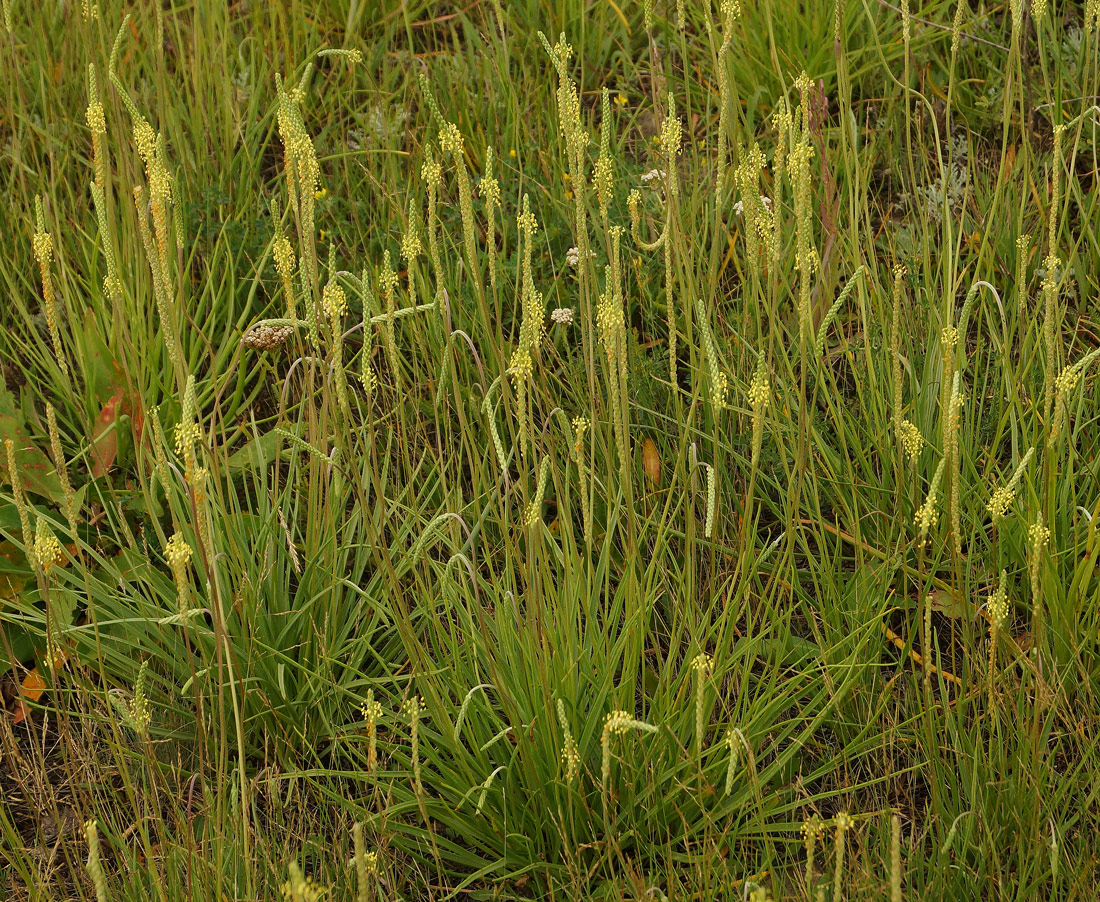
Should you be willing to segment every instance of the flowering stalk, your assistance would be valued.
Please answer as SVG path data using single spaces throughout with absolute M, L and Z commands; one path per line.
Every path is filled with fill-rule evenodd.
M 812 278 L 819 266 L 818 255 L 813 243 L 812 224 L 812 195 L 810 165 L 814 152 L 810 139 L 808 125 L 808 94 L 811 82 L 804 72 L 797 83 L 802 93 L 803 126 L 801 136 L 791 149 L 788 162 L 788 171 L 793 190 L 796 227 L 796 268 L 799 273 L 799 314 L 802 336 L 806 341 L 813 336 L 812 324 L 811 297 Z
M 348 398 L 346 376 L 343 365 L 343 330 L 342 321 L 347 309 L 346 293 L 334 278 L 325 285 L 322 296 L 322 306 L 329 319 L 332 336 L 330 362 L 335 383 L 338 404 L 345 420 L 350 422 L 351 412 Z
M 713 334 L 710 328 L 706 310 L 701 299 L 696 296 L 694 305 L 695 309 L 696 321 L 701 332 L 705 357 L 709 373 L 712 406 L 715 418 L 726 405 L 726 396 L 728 392 L 728 377 L 720 370 L 717 348 Z
M 959 419 L 964 399 L 960 388 L 961 375 L 957 370 L 954 375 L 952 389 L 946 414 L 945 431 L 945 459 L 949 459 L 951 468 L 950 479 L 950 518 L 954 552 L 957 557 L 961 557 L 961 538 L 959 504 L 960 480 Z
M 369 902 L 372 895 L 373 886 L 370 880 L 377 875 L 377 852 L 366 852 L 362 824 L 356 821 L 353 826 L 353 835 L 354 857 L 357 881 L 357 902 Z
M 588 483 L 587 457 L 585 452 L 584 435 L 589 425 L 589 420 L 582 416 L 574 417 L 572 424 L 574 432 L 572 451 L 573 460 L 577 467 L 579 487 L 581 498 L 583 528 L 586 541 L 591 539 L 591 502 Z
M 66 518 L 70 529 L 70 534 L 74 541 L 78 538 L 76 528 L 78 511 L 76 497 L 69 479 L 66 461 L 62 449 L 56 415 L 53 405 L 47 404 L 47 415 L 48 429 L 51 441 L 51 450 L 54 460 L 56 473 L 62 488 Z
M 995 526 L 1006 516 L 1015 500 L 1015 490 L 1035 452 L 1035 448 L 1031 447 L 1020 462 L 1009 481 L 1006 485 L 998 487 L 991 493 L 987 508 L 991 515 L 993 525 Z
M 600 151 L 594 166 L 592 181 L 597 197 L 601 219 L 606 226 L 608 218 L 608 204 L 611 199 L 614 182 L 614 171 L 610 151 L 611 109 L 609 90 L 605 86 L 602 90 L 602 111 L 600 133 Z
M 893 411 L 895 428 L 900 443 L 903 405 L 903 378 L 901 354 L 901 302 L 904 290 L 904 281 L 907 271 L 905 266 L 898 264 L 894 268 L 891 344 Z
M 694 672 L 696 681 L 695 704 L 696 729 L 695 734 L 696 754 L 701 769 L 702 766 L 702 751 L 705 728 L 705 694 L 706 680 L 713 670 L 713 658 L 705 653 L 701 653 L 693 659 L 691 666 Z
M 410 730 L 410 749 L 414 788 L 419 799 L 423 796 L 423 788 L 421 780 L 421 770 L 418 745 L 419 723 L 422 708 L 419 696 L 414 696 L 404 703 L 404 713 L 409 718 Z
M 754 469 L 758 466 L 762 443 L 764 420 L 764 416 L 770 404 L 770 384 L 768 378 L 763 355 L 759 355 L 757 365 L 747 393 L 747 398 L 750 405 L 753 437 L 752 438 L 751 464 Z
M 395 381 L 400 385 L 402 380 L 400 365 L 396 344 L 394 321 L 396 310 L 396 290 L 398 283 L 398 276 L 391 265 L 390 254 L 388 249 L 383 252 L 383 258 L 381 270 L 379 274 L 379 292 L 385 305 L 384 312 L 385 319 L 382 323 L 386 352 Z
M 1009 610 L 1007 595 L 1007 572 L 1002 568 L 998 588 L 988 601 L 989 623 L 989 640 L 988 689 L 990 710 L 994 710 L 995 664 L 996 647 L 998 636 L 1008 616 Z
M 493 175 L 494 152 L 491 146 L 486 149 L 486 158 L 484 172 L 479 184 L 479 193 L 485 204 L 485 211 L 487 223 L 486 236 L 486 244 L 491 289 L 495 296 L 497 284 L 496 235 L 496 213 L 500 206 L 501 192 L 499 181 Z M 433 217 L 435 204 L 434 189 L 429 188 L 429 208 Z M 432 247 L 430 251 L 432 256 L 433 266 L 437 266 L 438 247 Z M 430 244 L 434 244 L 434 233 L 429 238 Z
M 382 714 L 382 706 L 374 697 L 374 690 L 369 688 L 366 699 L 360 709 L 364 720 L 366 724 L 368 745 L 367 767 L 372 773 L 376 770 L 378 761 L 377 748 L 377 732 L 378 724 Z
M 605 287 L 597 306 L 597 329 L 606 354 L 608 366 L 608 393 L 624 488 L 629 486 L 628 432 L 629 422 L 627 395 L 629 373 L 621 275 L 620 246 L 622 227 L 615 226 L 610 229 L 612 243 L 611 264 L 605 267 Z
M 729 83 L 727 57 L 732 40 L 734 22 L 741 14 L 740 0 L 723 0 L 720 7 L 720 12 L 723 18 L 722 35 L 718 51 L 718 68 L 719 108 L 717 166 L 715 187 L 716 197 L 716 206 L 720 208 L 721 204 L 727 166 L 727 145 L 729 94 Z
M 808 897 L 814 882 L 816 844 L 827 828 L 818 815 L 814 814 L 803 822 L 801 829 L 803 836 L 806 859 L 805 878 L 807 893 Z
M 40 196 L 35 196 L 36 230 L 32 242 L 34 254 L 39 265 L 45 316 L 57 362 L 67 382 L 69 375 L 68 363 L 64 354 L 60 334 L 60 314 L 57 296 L 54 289 L 50 268 L 53 252 L 52 235 L 45 230 L 45 221 L 43 204 Z
M 601 778 L 604 791 L 604 803 L 605 817 L 607 812 L 609 786 L 611 771 L 611 741 L 613 736 L 624 735 L 631 729 L 649 733 L 656 733 L 658 728 L 633 718 L 624 710 L 615 710 L 608 714 L 603 727 L 601 743 L 602 747 L 602 757 Z
M 924 502 L 916 512 L 915 519 L 921 545 L 926 540 L 930 528 L 936 524 L 938 517 L 936 506 L 939 487 L 944 471 L 947 459 L 945 455 L 940 462 L 934 475 Z
M 836 858 L 834 874 L 832 899 L 836 902 L 842 901 L 842 880 L 845 856 L 846 842 L 846 833 L 855 825 L 852 819 L 846 812 L 842 812 L 835 818 L 835 840 Z
M 97 823 L 93 818 L 85 823 L 85 835 L 88 847 L 88 856 L 86 867 L 94 889 L 97 902 L 108 902 L 106 880 L 101 861 Z
M 561 756 L 565 771 L 566 783 L 572 783 L 576 778 L 579 770 L 580 756 L 566 716 L 565 707 L 562 700 L 558 699 L 556 703 L 557 714 L 564 738 Z
M 20 523 L 25 553 L 30 563 L 34 565 L 34 543 L 30 525 L 29 510 L 23 490 L 19 471 L 16 465 L 14 445 L 11 439 L 4 439 L 6 453 L 9 481 L 11 485 L 13 500 L 16 507 Z
M 1046 273 L 1041 285 L 1044 307 L 1043 337 L 1044 339 L 1045 365 L 1043 422 L 1050 424 L 1055 390 L 1055 371 L 1057 367 L 1055 332 L 1055 308 L 1058 292 L 1057 272 L 1062 262 L 1051 253 L 1044 261 Z
M 165 548 L 165 556 L 170 566 L 177 589 L 178 608 L 181 614 L 185 614 L 190 608 L 189 597 L 189 584 L 187 576 L 187 566 L 192 557 L 192 550 L 185 540 L 182 534 L 177 532 L 169 540 Z
M 867 271 L 862 264 L 857 269 L 842 290 L 827 313 L 818 330 L 815 344 L 816 356 L 821 357 L 824 352 L 825 337 L 830 326 L 837 316 L 844 302 L 850 294 L 860 278 Z
M 421 175 L 427 191 L 427 233 L 429 253 L 435 281 L 435 296 L 438 297 L 442 284 L 442 267 L 440 261 L 438 243 L 438 216 L 437 211 L 438 191 L 442 176 L 442 165 L 435 159 L 431 145 L 427 144 L 425 148 L 425 158 L 421 168 Z M 495 270 L 495 242 L 490 229 L 490 270 L 492 274 Z M 491 168 L 491 157 L 485 174 L 490 178 Z M 496 190 L 496 202 L 499 206 L 499 186 Z M 493 224 L 491 204 L 489 208 L 490 224 Z M 495 180 L 491 180 L 490 185 L 495 184 Z
M 540 465 L 537 487 L 535 494 L 528 506 L 525 517 L 525 528 L 531 529 L 537 522 L 541 522 L 541 507 L 549 471 L 550 457 L 544 456 Z

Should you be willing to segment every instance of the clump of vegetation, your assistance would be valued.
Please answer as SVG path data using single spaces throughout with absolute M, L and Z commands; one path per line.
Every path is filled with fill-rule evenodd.
M 4 221 L 0 489 L 0 887 L 10 899 L 177 899 L 664 898 L 1088 898 L 1096 880 L 1100 586 L 1095 577 L 1098 473 L 1095 176 L 1098 9 L 1014 3 L 991 12 L 881 4 L 591 4 L 485 3 L 442 11 L 434 3 L 315 5 L 31 7 L 4 3 Z

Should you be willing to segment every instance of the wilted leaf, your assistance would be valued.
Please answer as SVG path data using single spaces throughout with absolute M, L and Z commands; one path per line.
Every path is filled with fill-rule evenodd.
M 650 481 L 656 485 L 660 485 L 661 473 L 661 463 L 658 451 L 655 443 L 652 438 L 647 437 L 644 441 L 642 448 L 642 456 L 643 470 Z
M 91 476 L 95 478 L 105 475 L 114 464 L 118 448 L 118 433 L 116 425 L 122 393 L 118 392 L 111 397 L 102 408 L 96 419 L 91 439 L 92 457 Z
M 37 702 L 45 691 L 46 685 L 36 668 L 32 668 L 23 679 L 20 688 L 20 697 L 16 700 L 12 723 L 17 724 L 26 719 L 29 713 L 26 702 Z

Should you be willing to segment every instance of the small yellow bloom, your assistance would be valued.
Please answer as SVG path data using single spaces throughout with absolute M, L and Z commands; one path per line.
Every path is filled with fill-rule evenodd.
M 517 155 L 516 151 L 514 148 L 509 150 L 509 156 L 514 159 Z
M 39 517 L 37 521 L 32 555 L 46 573 L 54 566 L 61 563 L 64 558 L 62 546 L 43 517 Z
M 323 187 L 314 191 L 313 195 L 315 199 L 319 199 L 324 198 L 327 194 L 327 189 Z
M 622 93 L 618 93 L 615 98 L 615 103 L 621 106 L 625 106 L 627 102 L 627 98 Z

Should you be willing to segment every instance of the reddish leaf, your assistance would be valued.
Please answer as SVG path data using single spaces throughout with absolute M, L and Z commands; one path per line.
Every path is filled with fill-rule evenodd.
M 29 710 L 25 702 L 37 702 L 45 691 L 46 685 L 36 668 L 32 668 L 23 679 L 20 689 L 22 697 L 16 700 L 12 723 L 19 724 L 29 716 Z
M 92 463 L 91 474 L 93 478 L 105 475 L 113 465 L 117 453 L 118 439 L 115 426 L 122 392 L 113 395 L 105 404 L 97 417 L 92 436 Z

